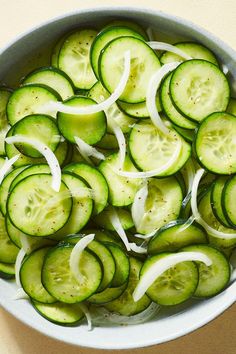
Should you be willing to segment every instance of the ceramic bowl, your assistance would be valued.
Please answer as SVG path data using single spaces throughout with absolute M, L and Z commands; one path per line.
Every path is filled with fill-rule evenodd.
M 59 17 L 29 31 L 25 34 L 17 38 L 0 52 L 0 82 L 13 86 L 21 76 L 36 66 L 48 64 L 50 50 L 60 36 L 73 28 L 80 27 L 96 26 L 114 19 L 123 18 L 132 20 L 142 24 L 145 28 L 150 27 L 154 29 L 157 35 L 157 39 L 175 41 L 181 39 L 189 39 L 198 41 L 210 48 L 230 70 L 231 79 L 236 80 L 236 53 L 224 43 L 209 33 L 193 24 L 182 19 L 149 9 L 118 7 L 105 7 L 78 11 Z M 235 300 L 236 288 L 236 283 L 231 284 L 224 292 L 213 298 L 202 301 L 194 301 L 188 302 L 183 305 L 160 311 L 159 316 L 147 323 L 137 325 L 116 327 L 117 326 L 98 327 L 88 333 L 85 323 L 76 328 L 61 327 L 47 321 L 38 314 L 26 300 L 12 300 L 16 290 L 14 282 L 0 280 L 0 305 L 21 321 L 44 334 L 67 343 L 88 347 L 108 349 L 122 349 L 143 347 L 165 342 L 182 336 L 206 324 L 232 305 Z

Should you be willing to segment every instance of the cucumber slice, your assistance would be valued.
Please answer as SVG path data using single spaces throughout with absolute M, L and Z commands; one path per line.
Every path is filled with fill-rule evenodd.
M 90 61 L 94 72 L 97 78 L 99 79 L 99 57 L 102 51 L 107 44 L 113 40 L 117 38 L 126 36 L 137 38 L 144 40 L 144 38 L 138 33 L 130 28 L 121 26 L 110 26 L 105 28 L 95 37 L 90 50 Z
M 0 155 L 5 155 L 4 141 L 8 130 L 8 122 L 6 113 L 6 109 L 8 101 L 12 91 L 9 89 L 5 87 L 0 87 Z
M 46 174 L 38 174 L 36 175 L 28 176 L 17 184 L 11 192 L 8 199 L 7 206 L 7 211 L 12 223 L 23 232 L 30 235 L 39 237 L 51 235 L 61 228 L 62 228 L 69 218 L 72 206 L 72 199 L 69 194 L 69 190 L 63 182 L 61 184 L 60 192 L 55 192 L 51 187 L 51 176 Z M 64 197 L 66 193 L 67 198 Z
M 161 227 L 167 223 L 178 218 L 181 209 L 183 196 L 181 187 L 175 177 L 171 177 L 167 178 L 159 179 L 154 178 L 150 179 L 148 183 L 148 194 L 147 199 L 145 205 L 145 213 L 142 219 L 139 224 L 136 228 L 138 232 L 143 234 L 147 234 Z
M 78 30 L 66 37 L 65 41 L 61 47 L 58 59 L 58 68 L 62 70 L 70 77 L 73 82 L 75 87 L 81 89 L 90 89 L 96 81 L 96 78 L 91 67 L 89 58 L 91 45 L 97 33 L 95 30 L 89 29 L 84 29 L 82 30 Z
M 195 245 L 189 246 L 184 248 L 183 251 L 198 252 L 202 252 L 212 260 L 212 265 L 208 267 L 202 262 L 196 262 L 198 267 L 199 275 L 199 282 L 196 290 L 194 296 L 199 297 L 210 297 L 215 295 L 222 291 L 226 286 L 229 282 L 231 273 L 230 269 L 230 265 L 227 259 L 222 253 L 215 249 L 209 246 L 205 245 Z
M 127 283 L 126 283 L 119 287 L 109 287 L 107 288 L 103 291 L 99 293 L 97 293 L 91 296 L 88 300 L 90 302 L 94 304 L 105 304 L 116 299 L 120 297 L 122 293 L 124 293 L 125 290 L 127 286 Z
M 226 77 L 220 69 L 215 65 L 207 61 L 195 59 L 186 61 L 177 67 L 172 76 L 170 83 L 170 93 L 174 104 L 180 112 L 195 121 L 199 122 L 212 113 L 226 110 L 229 102 L 230 92 L 229 84 Z
M 227 108 L 227 112 L 231 114 L 236 115 L 236 99 L 234 98 L 230 98 L 230 100 Z
M 118 143 L 116 137 L 112 134 L 106 133 L 103 137 L 96 145 L 98 148 L 109 150 L 118 150 Z
M 60 134 L 56 124 L 55 120 L 49 116 L 39 114 L 37 115 L 30 115 L 24 118 L 19 121 L 14 125 L 12 135 L 22 135 L 32 139 L 36 139 L 40 142 L 46 145 L 54 152 L 58 146 L 60 141 Z M 25 155 L 31 157 L 42 157 L 42 154 L 37 150 L 31 147 L 29 144 L 17 143 L 15 145 L 20 152 Z
M 223 226 L 214 215 L 214 214 L 211 207 L 211 189 L 208 188 L 207 192 L 205 192 L 205 194 L 200 200 L 198 209 L 201 215 L 208 224 L 209 225 L 215 229 L 226 233 L 236 233 L 234 232 L 236 231 L 231 228 Z M 209 242 L 214 246 L 221 249 L 222 248 L 230 248 L 234 246 L 235 248 L 236 244 L 236 238 L 230 239 L 220 239 L 209 235 Z
M 110 125 L 110 121 L 113 122 L 113 120 L 117 123 L 123 132 L 123 133 L 127 133 L 131 131 L 131 127 L 136 121 L 136 120 L 128 116 L 123 112 L 121 111 L 116 103 L 114 103 L 106 110 L 105 111 L 107 119 L 107 130 L 110 134 L 114 134 L 114 132 L 112 126 Z M 88 94 L 88 97 L 92 98 L 94 100 L 98 103 L 102 102 L 107 99 L 110 95 L 108 91 L 103 87 L 100 81 L 98 81 L 90 90 Z
M 99 260 L 93 254 L 88 251 L 84 250 L 81 257 L 80 265 L 81 273 L 83 274 L 83 278 L 79 281 L 75 279 L 70 269 L 69 261 L 73 246 L 66 244 L 68 245 L 60 245 L 50 250 L 47 254 L 42 270 L 42 282 L 44 286 L 50 294 L 60 301 L 71 304 L 83 301 L 93 294 L 98 288 L 101 282 L 102 276 L 102 269 Z
M 23 167 L 19 167 L 13 170 L 5 177 L 0 186 L 0 208 L 3 215 L 7 214 L 6 213 L 6 207 L 7 199 L 9 194 L 10 186 L 12 182 L 16 177 L 18 175 L 28 166 L 21 166 Z
M 112 21 L 103 28 L 107 28 L 111 26 L 123 26 L 133 30 L 140 34 L 146 40 L 148 40 L 148 38 L 147 34 L 143 28 L 138 24 L 134 22 L 127 20 L 114 20 Z
M 20 153 L 18 149 L 12 144 L 7 144 L 5 141 L 5 148 L 6 154 L 9 159 L 13 157 L 18 154 L 20 155 L 19 159 L 14 163 L 14 166 L 18 167 L 27 165 L 31 165 L 44 163 L 46 162 L 45 158 L 34 158 L 28 157 Z M 63 165 L 67 157 L 69 145 L 67 141 L 60 142 L 55 152 L 55 155 L 57 158 L 60 165 Z M 13 130 L 13 126 L 7 133 L 7 137 L 8 137 L 12 136 Z
M 106 230 L 112 231 L 116 231 L 115 230 L 110 221 L 110 216 L 112 212 L 112 210 L 110 206 L 107 207 L 107 208 L 102 211 L 99 215 L 95 216 L 93 220 L 97 225 Z M 133 227 L 134 225 L 130 212 L 128 210 L 121 208 L 115 208 L 116 211 L 120 220 L 121 224 L 125 231 Z
M 139 188 L 141 183 L 139 179 L 130 179 L 117 175 L 114 171 L 114 169 L 119 169 L 119 155 L 120 154 L 116 153 L 111 155 L 104 161 L 99 165 L 99 169 L 104 176 L 107 182 L 109 190 L 109 197 L 108 199 L 110 204 L 114 206 L 125 206 L 130 205 L 133 201 L 136 193 Z M 123 168 L 126 171 L 130 171 L 137 172 L 137 170 L 128 156 L 126 156 Z
M 148 245 L 148 254 L 155 255 L 153 254 L 164 252 L 172 252 L 177 251 L 181 248 L 193 244 L 200 244 L 208 242 L 205 230 L 197 223 L 192 224 L 185 229 L 182 228 L 186 220 L 178 220 L 169 223 L 161 228 L 150 241 Z
M 53 90 L 47 86 L 38 84 L 28 84 L 17 89 L 13 92 L 9 99 L 7 106 L 7 115 L 9 123 L 13 125 L 20 120 L 26 116 L 33 114 L 37 114 L 41 112 L 41 108 L 49 102 L 56 102 L 61 99 L 59 95 Z M 49 111 L 44 113 L 56 117 L 56 112 Z
M 144 101 L 146 98 L 147 89 L 150 79 L 156 71 L 160 69 L 160 63 L 158 58 L 154 51 L 143 41 L 139 39 L 131 37 L 121 37 L 114 40 L 107 44 L 99 58 L 99 76 L 101 79 L 102 83 L 109 92 L 114 92 L 121 78 L 122 72 L 124 54 L 128 49 L 131 54 L 131 72 L 125 89 L 119 99 L 129 103 L 136 103 Z
M 225 184 L 223 188 L 222 195 L 222 205 L 224 214 L 226 218 L 226 219 L 231 226 L 232 227 L 236 228 L 236 210 L 235 203 L 236 183 L 236 178 L 235 176 L 231 178 L 225 183 Z
M 211 204 L 212 210 L 215 216 L 222 225 L 226 227 L 231 227 L 231 226 L 226 219 L 223 211 L 222 204 L 222 194 L 224 186 L 228 179 L 228 177 L 224 176 L 220 176 L 222 177 L 218 177 L 216 181 L 213 183 L 213 187 L 211 191 Z
M 182 128 L 175 125 L 173 125 L 173 128 L 188 142 L 192 143 L 194 140 L 195 134 L 195 130 L 185 129 Z
M 69 165 L 64 167 L 63 171 L 67 172 L 71 172 L 81 177 L 89 184 L 93 191 L 94 203 L 93 215 L 99 214 L 105 207 L 107 203 L 108 197 L 108 188 L 107 183 L 105 179 L 101 173 L 95 168 L 85 163 L 73 163 Z
M 106 247 L 109 249 L 113 256 L 115 261 L 115 273 L 111 283 L 111 287 L 119 287 L 121 286 L 128 281 L 130 270 L 130 264 L 128 256 L 125 253 L 121 247 L 111 242 L 107 242 L 106 244 L 105 242 Z
M 178 112 L 173 103 L 170 96 L 170 83 L 173 73 L 170 73 L 165 79 L 162 84 L 160 97 L 162 105 L 164 112 L 169 119 L 176 125 L 184 129 L 195 129 L 197 125 L 188 119 Z
M 31 303 L 38 313 L 46 319 L 58 325 L 67 326 L 74 326 L 76 325 L 83 319 L 84 315 L 79 304 L 67 304 L 60 302 L 58 302 L 54 304 L 43 304 L 32 300 Z
M 13 279 L 15 276 L 15 264 L 1 263 L 0 264 L 0 278 L 7 279 Z
M 132 117 L 137 118 L 149 118 L 150 115 L 149 114 L 146 104 L 146 102 L 136 103 L 126 103 L 121 101 L 117 101 L 118 106 L 123 112 Z M 156 99 L 156 105 L 158 112 L 161 112 L 162 109 L 160 99 L 159 92 L 157 92 Z
M 12 181 L 10 185 L 9 189 L 10 193 L 11 191 L 15 186 L 15 185 L 26 177 L 37 174 L 50 174 L 50 169 L 48 165 L 49 164 L 35 164 L 37 165 L 25 166 L 25 168 L 22 168 L 22 172 L 21 170 Z
M 116 267 L 115 258 L 114 258 L 112 253 L 107 246 L 103 243 L 93 240 L 93 241 L 89 243 L 87 247 L 91 252 L 95 254 L 100 261 L 101 262 L 103 274 L 101 282 L 99 287 L 95 293 L 99 293 L 106 289 L 111 283 L 115 275 L 116 271 Z M 64 239 L 63 242 L 68 243 L 75 245 L 81 238 L 81 236 L 77 235 L 76 236 L 72 235 Z
M 3 217 L 1 213 L 0 214 L 0 262 L 7 263 L 15 263 L 17 255 L 19 251 L 19 248 L 10 240 L 6 230 L 5 222 L 5 218 Z
M 146 171 L 152 170 L 160 167 L 164 165 L 171 157 L 173 155 L 176 148 L 176 135 L 182 142 L 182 148 L 178 160 L 174 163 L 173 167 L 171 167 L 164 173 L 160 174 L 160 176 L 168 176 L 173 174 L 180 170 L 186 162 L 190 156 L 191 152 L 191 146 L 186 142 L 181 137 L 176 131 L 171 129 L 168 135 L 161 133 L 159 129 L 154 126 L 149 120 L 145 120 L 138 123 L 132 128 L 129 139 L 129 145 L 130 153 L 134 162 L 141 170 Z
M 236 173 L 236 142 L 233 140 L 236 133 L 236 117 L 230 114 L 222 112 L 216 112 L 207 117 L 202 123 L 199 128 L 195 140 L 195 149 L 199 163 L 212 173 L 226 175 Z
M 25 258 L 22 265 L 20 269 L 20 278 L 21 284 L 24 290 L 28 295 L 32 299 L 44 303 L 53 303 L 57 300 L 49 294 L 43 286 L 41 280 L 41 272 L 44 260 L 46 255 L 50 248 L 46 247 L 48 248 L 43 248 L 35 251 Z
M 50 62 L 52 67 L 58 68 L 58 59 L 61 47 L 63 44 L 65 40 L 68 35 L 69 34 L 66 34 L 61 37 L 60 38 L 56 43 L 52 51 L 51 58 L 51 62 Z
M 95 240 L 99 241 L 100 242 L 107 242 L 116 244 L 122 247 L 123 245 L 123 244 L 119 236 L 108 231 L 109 230 L 86 229 L 81 231 L 83 232 L 82 233 L 86 235 L 91 234 L 95 234 Z
M 100 141 L 106 132 L 106 117 L 103 111 L 88 115 L 75 115 L 58 112 L 58 116 L 57 120 L 59 129 L 64 137 L 70 142 L 75 143 L 74 136 L 78 137 L 85 141 L 86 143 L 91 144 L 95 144 Z M 75 96 L 64 102 L 65 105 L 70 106 L 87 106 L 92 105 L 96 102 L 90 98 L 84 97 L 77 97 Z
M 190 298 L 195 292 L 198 285 L 198 271 L 197 267 L 194 262 L 186 261 L 188 262 L 182 262 L 178 264 L 166 271 L 159 277 L 155 281 L 149 288 L 146 293 L 152 301 L 164 306 L 168 306 L 180 304 Z M 167 255 L 169 255 L 172 253 L 162 253 L 164 254 L 155 255 L 147 259 L 144 264 L 141 270 L 140 276 L 141 278 L 150 267 L 154 263 Z
M 22 82 L 22 85 L 29 84 L 42 84 L 46 85 L 56 91 L 60 96 L 64 100 L 65 100 L 74 95 L 74 93 L 73 84 L 68 76 L 62 71 L 58 69 L 50 67 L 44 67 L 37 69 L 32 72 L 25 77 Z
M 53 239 L 59 240 L 65 237 L 70 234 L 76 234 L 86 225 L 90 218 L 93 210 L 93 202 L 91 198 L 87 196 L 80 197 L 76 195 L 72 197 L 73 203 L 71 211 L 69 218 L 62 228 L 53 234 Z M 62 176 L 62 180 L 71 192 L 72 196 L 74 191 L 80 188 L 88 188 L 88 185 L 76 175 L 72 174 L 68 172 L 63 172 Z
M 150 305 L 151 301 L 146 294 L 138 301 L 134 302 L 132 294 L 137 285 L 139 278 L 140 271 L 142 266 L 142 262 L 138 260 L 133 257 L 130 257 L 130 274 L 127 288 L 121 296 L 115 300 L 112 301 L 104 306 L 110 311 L 118 313 L 125 316 L 129 316 L 134 315 L 143 311 Z
M 184 52 L 190 56 L 194 59 L 202 59 L 210 62 L 218 66 L 218 64 L 217 60 L 215 56 L 209 49 L 202 45 L 198 43 L 190 42 L 183 42 L 175 44 L 176 47 Z M 163 53 L 160 59 L 161 63 L 165 64 L 178 61 L 182 61 L 185 60 L 181 57 L 173 53 L 169 52 L 164 52 L 166 53 Z

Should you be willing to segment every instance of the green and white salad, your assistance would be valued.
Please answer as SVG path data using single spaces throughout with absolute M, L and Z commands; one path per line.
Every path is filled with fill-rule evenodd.
M 38 67 L 26 75 L 14 89 L 0 86 L 0 277 L 7 279 L 15 278 L 18 289 L 15 296 L 16 300 L 29 301 L 39 314 L 58 325 L 73 326 L 87 318 L 89 329 L 97 325 L 142 323 L 157 315 L 160 307 L 177 305 L 191 298 L 203 299 L 214 296 L 223 291 L 233 279 L 230 258 L 236 244 L 236 99 L 231 97 L 231 88 L 227 76 L 228 70 L 208 48 L 197 42 L 166 43 L 151 39 L 139 24 L 119 20 L 108 24 L 99 30 L 80 28 L 64 35 L 56 44 L 47 67 Z

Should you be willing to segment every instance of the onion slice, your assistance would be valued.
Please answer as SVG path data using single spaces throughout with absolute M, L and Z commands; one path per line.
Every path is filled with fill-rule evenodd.
M 135 195 L 133 205 L 132 203 L 131 212 L 132 218 L 135 226 L 138 231 L 138 229 L 141 223 L 143 217 L 145 213 L 145 205 L 148 194 L 148 184 L 146 180 L 145 183 L 146 184 L 139 189 Z
M 156 41 L 151 41 L 146 43 L 154 50 L 162 50 L 166 51 L 171 52 L 181 57 L 186 60 L 190 60 L 193 58 L 186 53 L 177 47 L 168 43 Z
M 152 170 L 140 172 L 133 172 L 125 171 L 117 169 L 114 168 L 113 171 L 117 174 L 124 177 L 129 178 L 148 178 L 153 177 L 166 172 L 169 168 L 173 166 L 176 161 L 179 157 L 180 152 L 182 147 L 182 143 L 180 139 L 179 139 L 174 153 L 172 156 L 165 164 L 158 168 Z
M 158 230 L 159 229 L 156 229 L 147 234 L 140 234 L 138 233 L 133 235 L 136 237 L 142 239 L 148 239 L 154 236 Z
M 80 302 L 79 306 L 81 310 L 84 314 L 87 320 L 87 327 L 88 331 L 91 331 L 92 329 L 92 320 L 90 312 L 88 308 L 85 304 L 81 303 Z
M 142 312 L 135 315 L 129 316 L 120 315 L 109 311 L 105 308 L 104 307 L 100 307 L 94 308 L 93 314 L 94 313 L 93 323 L 96 324 L 102 324 L 107 325 L 107 323 L 110 323 L 120 325 L 134 325 L 144 323 L 151 319 L 152 318 L 157 314 L 160 309 L 159 305 L 153 302 L 148 306 L 148 308 L 143 311 Z
M 104 110 L 109 108 L 113 104 L 117 101 L 124 91 L 129 78 L 130 72 L 131 57 L 130 50 L 129 50 L 124 53 L 124 69 L 120 81 L 118 85 L 114 91 L 109 97 L 109 98 L 102 102 L 98 104 L 91 105 L 82 107 L 70 106 L 66 105 L 61 102 L 50 102 L 41 107 L 40 112 L 43 113 L 44 111 L 47 112 L 50 110 L 55 110 L 63 113 L 70 114 L 76 114 L 74 115 L 82 114 L 87 115 L 97 113 Z
M 51 173 L 52 177 L 52 181 L 51 188 L 57 192 L 60 190 L 61 180 L 61 171 L 59 163 L 55 155 L 49 147 L 38 140 L 21 135 L 17 135 L 15 136 L 5 138 L 5 140 L 8 144 L 23 143 L 28 144 L 30 145 L 41 153 L 45 158 L 50 168 Z
M 76 244 L 73 249 L 71 253 L 69 262 L 71 271 L 74 276 L 79 283 L 82 281 L 83 281 L 84 276 L 81 274 L 79 265 L 83 250 L 84 250 L 91 241 L 93 241 L 95 234 L 89 234 L 80 239 Z
M 129 242 L 129 241 L 125 232 L 124 228 L 123 228 L 117 213 L 113 207 L 110 215 L 109 216 L 110 221 L 112 225 L 123 242 L 128 252 L 129 251 L 134 251 L 134 252 L 142 254 L 143 253 L 147 253 L 147 249 L 143 247 L 139 246 L 134 243 Z
M 203 226 L 207 233 L 215 237 L 222 239 L 232 239 L 236 238 L 236 233 L 227 233 L 220 231 L 217 230 L 211 227 L 201 216 L 198 210 L 197 201 L 197 196 L 198 186 L 202 177 L 205 172 L 205 170 L 203 169 L 199 169 L 196 173 L 196 174 L 193 181 L 191 197 L 191 207 L 193 215 L 193 216 L 198 223 Z
M 151 78 L 148 85 L 146 97 L 146 106 L 153 124 L 164 134 L 168 134 L 169 130 L 165 124 L 163 122 L 160 116 L 156 106 L 156 93 L 159 87 L 162 80 L 169 72 L 174 70 L 180 63 L 181 62 L 174 62 L 172 63 L 166 64 L 161 67 Z
M 225 75 L 226 75 L 230 72 L 229 71 L 228 67 L 224 64 L 222 64 L 222 70 Z
M 124 135 L 120 127 L 119 126 L 115 121 L 110 118 L 109 120 L 110 124 L 111 127 L 116 137 L 118 143 L 119 149 L 119 168 L 122 169 L 123 169 L 124 164 L 126 155 L 126 143 Z
M 15 280 L 18 287 L 21 288 L 20 275 L 19 276 L 20 272 L 20 269 L 24 258 L 26 254 L 23 248 L 21 248 L 17 256 L 15 264 Z
M 212 264 L 212 260 L 202 252 L 179 252 L 179 253 L 168 255 L 158 260 L 150 266 L 148 270 L 141 276 L 140 280 L 135 289 L 133 293 L 133 298 L 135 302 L 141 299 L 144 294 L 157 278 L 169 269 L 180 263 L 187 261 L 198 261 L 203 262 L 206 266 L 210 266 Z
M 100 160 L 105 160 L 105 156 L 101 153 L 95 148 L 91 146 L 84 141 L 80 138 L 76 136 L 74 136 L 74 139 L 77 145 L 77 147 L 82 156 L 87 162 L 91 164 L 92 162 L 89 157 L 90 156 L 92 156 Z
M 20 154 L 16 155 L 10 159 L 6 159 L 2 166 L 0 170 L 0 184 L 1 184 L 5 176 L 10 170 L 12 165 L 17 161 L 20 156 Z

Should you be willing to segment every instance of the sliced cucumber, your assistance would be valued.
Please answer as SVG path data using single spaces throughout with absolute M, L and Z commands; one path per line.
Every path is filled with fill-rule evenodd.
M 136 121 L 135 119 L 130 117 L 119 109 L 118 105 L 115 103 L 105 110 L 107 121 L 107 130 L 110 134 L 114 134 L 110 121 L 112 122 L 115 121 L 119 126 L 124 133 L 126 133 L 130 132 L 131 128 L 131 127 Z M 110 96 L 109 92 L 103 87 L 100 81 L 98 81 L 90 90 L 88 94 L 88 97 L 92 98 L 94 100 L 98 103 L 102 102 Z
M 146 102 L 136 103 L 128 103 L 120 101 L 117 101 L 118 106 L 123 112 L 132 117 L 137 118 L 149 118 L 150 115 L 149 114 L 146 104 Z M 162 109 L 160 99 L 159 92 L 157 92 L 156 99 L 156 106 L 158 111 L 161 112 Z
M 158 58 L 154 51 L 143 41 L 139 39 L 131 37 L 122 37 L 113 40 L 105 47 L 99 58 L 99 75 L 103 84 L 109 92 L 113 92 L 119 83 L 122 73 L 124 53 L 129 50 L 131 54 L 131 72 L 125 89 L 119 99 L 129 103 L 136 103 L 144 101 L 146 98 L 147 87 L 150 79 L 156 71 L 160 69 L 160 63 Z
M 160 167 L 164 165 L 171 157 L 173 155 L 176 148 L 176 142 L 177 138 L 182 140 L 182 148 L 178 160 L 174 163 L 173 167 L 170 167 L 165 173 L 161 173 L 160 176 L 166 176 L 171 175 L 175 173 L 184 166 L 187 160 L 190 156 L 191 152 L 191 148 L 189 144 L 184 141 L 178 133 L 174 130 L 170 130 L 170 133 L 167 135 L 160 132 L 149 120 L 145 120 L 138 123 L 133 127 L 129 139 L 129 145 L 130 153 L 134 162 L 141 170 L 146 171 L 155 169 Z
M 28 176 L 17 184 L 11 192 L 7 204 L 7 211 L 12 223 L 24 233 L 34 236 L 46 236 L 51 235 L 64 226 L 70 216 L 72 205 L 72 199 L 69 193 L 69 190 L 63 182 L 61 184 L 60 192 L 55 192 L 51 187 L 52 176 L 45 174 L 38 174 L 36 175 Z
M 29 296 L 30 298 L 39 302 L 46 303 L 53 303 L 57 300 L 49 294 L 43 286 L 41 280 L 41 272 L 44 260 L 45 257 L 50 248 L 42 248 L 35 251 L 29 255 L 24 260 L 22 265 L 20 269 L 20 278 L 21 284 L 24 290 Z
M 40 174 L 50 174 L 50 169 L 48 164 L 43 164 L 43 163 L 41 164 L 37 164 L 35 165 L 22 167 L 22 169 L 16 176 L 12 181 L 10 185 L 9 190 L 10 191 L 14 188 L 16 184 L 25 178 L 31 175 Z
M 99 148 L 109 150 L 117 150 L 118 148 L 118 143 L 116 137 L 112 134 L 108 133 L 103 136 L 103 138 L 95 145 Z
M 88 188 L 88 185 L 76 175 L 69 172 L 63 172 L 62 176 L 62 180 L 69 189 L 73 197 L 73 203 L 71 211 L 69 218 L 62 228 L 53 234 L 53 239 L 59 240 L 65 237 L 70 234 L 75 234 L 79 232 L 87 223 L 92 215 L 93 207 L 93 202 L 89 195 L 80 196 L 80 191 L 77 196 L 75 192 L 81 188 Z
M 129 316 L 134 315 L 143 311 L 150 305 L 151 301 L 146 294 L 139 301 L 135 302 L 132 295 L 134 290 L 136 287 L 139 280 L 139 276 L 142 265 L 142 262 L 138 260 L 133 257 L 130 257 L 130 273 L 129 278 L 128 285 L 125 291 L 116 300 L 112 301 L 104 306 L 110 311 L 118 313 L 125 316 Z
M 213 184 L 213 187 L 211 193 L 211 202 L 212 210 L 215 216 L 219 221 L 220 223 L 226 227 L 231 227 L 231 226 L 226 219 L 223 211 L 222 204 L 222 194 L 224 186 L 228 179 L 229 178 L 225 176 L 221 176 L 220 178 L 219 176 Z
M 204 263 L 200 262 L 196 262 L 198 267 L 199 275 L 199 282 L 196 290 L 194 296 L 199 297 L 210 297 L 216 295 L 224 289 L 228 283 L 230 279 L 230 274 L 231 274 L 229 262 L 223 254 L 217 250 L 207 245 L 195 245 L 189 246 L 184 248 L 183 251 L 198 252 L 202 252 L 212 260 L 212 265 L 208 267 Z
M 7 115 L 9 123 L 13 125 L 20 120 L 26 116 L 33 114 L 37 114 L 41 112 L 42 107 L 46 105 L 49 102 L 56 102 L 61 99 L 59 95 L 53 90 L 47 86 L 38 84 L 28 84 L 17 89 L 13 92 L 9 99 L 7 106 Z M 56 117 L 56 112 L 50 110 L 44 113 Z
M 65 100 L 74 95 L 74 93 L 73 84 L 70 79 L 66 74 L 66 73 L 58 69 L 50 67 L 43 67 L 38 69 L 37 69 L 32 72 L 25 77 L 22 82 L 23 85 L 28 84 L 43 84 L 48 86 L 55 90 L 60 96 L 63 100 Z
M 15 264 L 1 263 L 0 264 L 0 278 L 7 279 L 11 279 L 15 277 Z
M 101 173 L 95 168 L 85 163 L 73 163 L 69 165 L 64 167 L 63 171 L 70 172 L 71 172 L 81 177 L 89 184 L 93 191 L 93 197 L 94 205 L 93 214 L 95 215 L 100 213 L 105 207 L 107 203 L 108 197 L 108 188 L 107 183 L 105 179 Z
M 64 137 L 70 142 L 75 143 L 75 136 L 80 138 L 89 144 L 95 144 L 100 141 L 106 132 L 106 117 L 103 111 L 88 115 L 81 115 L 67 114 L 59 112 L 57 120 L 59 129 Z M 87 106 L 92 105 L 96 102 L 89 98 L 83 97 L 79 97 L 75 96 L 64 102 L 65 105 L 70 106 Z
M 127 286 L 127 283 L 126 283 L 119 287 L 109 287 L 107 288 L 103 291 L 99 293 L 97 293 L 91 296 L 88 300 L 90 302 L 94 304 L 104 304 L 114 300 L 120 297 L 122 293 L 124 293 L 125 290 Z
M 236 228 L 236 209 L 235 205 L 236 185 L 236 177 L 234 176 L 228 180 L 225 184 L 223 188 L 222 195 L 222 205 L 224 214 L 226 218 L 226 219 L 231 226 L 232 227 Z
M 42 270 L 42 282 L 47 291 L 58 300 L 63 302 L 72 304 L 83 301 L 93 294 L 98 288 L 101 282 L 102 276 L 102 271 L 100 263 L 95 255 L 85 250 L 82 254 L 79 266 L 83 276 L 80 281 L 76 279 L 71 272 L 70 268 L 69 261 L 73 246 L 67 244 L 58 246 L 50 250 L 46 257 Z
M 134 31 L 140 34 L 146 40 L 148 40 L 148 38 L 147 34 L 143 28 L 143 27 L 139 26 L 141 25 L 134 22 L 127 20 L 122 20 L 118 19 L 120 20 L 114 20 L 107 24 L 104 28 L 107 28 L 111 26 L 123 26 L 133 30 Z
M 199 128 L 195 140 L 195 149 L 199 163 L 212 173 L 226 175 L 236 173 L 236 143 L 234 137 L 236 133 L 236 117 L 230 114 L 222 112 L 216 112 L 207 117 L 202 123 Z
M 83 318 L 84 314 L 79 304 L 68 304 L 60 302 L 58 302 L 54 304 L 43 304 L 32 300 L 32 304 L 38 313 L 46 319 L 58 325 L 69 326 L 74 326 L 78 324 Z
M 139 188 L 140 184 L 141 183 L 139 179 L 130 179 L 120 176 L 115 173 L 114 169 L 119 169 L 119 155 L 120 154 L 116 153 L 111 155 L 103 162 L 99 165 L 99 169 L 104 176 L 107 182 L 109 190 L 109 202 L 114 206 L 125 206 L 130 205 L 133 201 L 136 193 Z M 137 172 L 137 170 L 128 156 L 126 156 L 123 168 L 126 171 L 132 171 Z
M 160 96 L 163 109 L 167 117 L 176 125 L 184 129 L 194 129 L 196 128 L 196 124 L 188 119 L 178 112 L 173 103 L 170 96 L 170 84 L 171 78 L 173 74 L 171 72 L 165 79 L 162 84 L 161 88 L 161 92 Z
M 230 100 L 227 108 L 227 112 L 231 114 L 236 115 L 236 99 L 234 98 L 230 98 Z
M 89 29 L 81 29 L 83 30 L 78 30 L 66 37 L 64 42 L 61 47 L 59 54 L 58 61 L 58 68 L 62 70 L 70 77 L 74 84 L 76 88 L 83 89 L 90 89 L 95 82 L 96 82 L 96 78 L 94 74 L 89 60 L 90 50 L 91 45 L 97 33 L 95 30 Z
M 173 125 L 173 128 L 188 142 L 192 143 L 194 140 L 195 134 L 195 130 L 185 129 L 182 128 L 177 126 Z
M 193 224 L 184 229 L 183 226 L 185 224 L 185 220 L 178 220 L 169 223 L 161 228 L 155 235 L 151 240 L 148 245 L 148 253 L 152 255 L 157 253 L 178 251 L 181 248 L 193 244 L 200 244 L 208 242 L 205 230 L 198 224 L 196 223 Z
M 122 247 L 123 244 L 120 238 L 117 234 L 112 233 L 107 230 L 102 229 L 96 230 L 98 229 L 84 229 L 86 230 L 82 230 L 82 233 L 86 235 L 91 234 L 95 234 L 95 240 L 99 241 L 100 242 L 107 242 L 116 244 Z
M 181 303 L 185 301 L 191 297 L 195 292 L 198 285 L 198 270 L 194 262 L 186 261 L 188 262 L 182 262 L 177 264 L 166 271 L 154 281 L 154 282 L 148 289 L 146 293 L 152 301 L 164 306 L 176 305 Z M 144 264 L 141 270 L 140 278 L 142 279 L 142 277 L 149 268 L 156 262 L 166 256 L 172 253 L 162 253 L 164 254 L 155 255 L 147 259 Z
M 139 224 L 136 228 L 139 233 L 147 234 L 154 231 L 158 229 L 169 222 L 178 218 L 181 209 L 183 196 L 181 187 L 175 177 L 171 177 L 167 178 L 159 179 L 154 178 L 150 179 L 148 183 L 148 194 L 147 199 L 145 205 L 145 211 L 144 215 Z
M 16 260 L 17 255 L 19 251 L 19 249 L 10 239 L 7 233 L 6 227 L 5 224 L 5 219 L 0 212 L 0 262 L 7 263 L 14 263 Z
M 52 117 L 44 115 L 30 115 L 25 117 L 16 123 L 13 128 L 12 136 L 17 135 L 22 135 L 28 138 L 35 139 L 37 136 L 37 140 L 47 146 L 54 152 L 58 146 L 60 141 L 60 134 L 55 121 Z M 25 155 L 31 157 L 36 157 L 34 158 L 42 157 L 42 154 L 37 150 L 33 148 L 28 144 L 20 143 L 14 144 L 20 152 Z
M 122 248 L 115 244 L 111 242 L 106 242 L 105 244 L 108 249 L 109 249 L 113 256 L 115 261 L 115 273 L 111 283 L 111 287 L 119 287 L 121 286 L 128 281 L 130 270 L 130 264 L 128 256 L 125 253 Z
M 230 92 L 229 84 L 223 72 L 215 65 L 207 61 L 195 59 L 186 61 L 177 67 L 172 76 L 170 83 L 170 94 L 175 106 L 184 115 L 198 122 L 202 121 L 205 117 L 214 112 L 226 110 L 229 102 Z
M 106 209 L 98 215 L 94 217 L 93 221 L 99 226 L 105 229 L 106 230 L 115 231 L 115 230 L 110 221 L 110 217 L 112 213 L 112 209 L 109 205 Z M 130 212 L 128 210 L 121 208 L 114 208 L 117 213 L 122 226 L 125 230 L 127 230 L 133 227 L 134 225 Z
M 5 87 L 0 87 L 0 155 L 5 155 L 4 142 L 5 137 L 8 130 L 8 122 L 6 113 L 6 109 L 8 101 L 12 91 L 9 89 Z
M 176 48 L 180 49 L 181 50 L 185 53 L 192 57 L 194 59 L 201 59 L 206 60 L 218 66 L 218 64 L 217 60 L 215 56 L 209 49 L 202 45 L 198 43 L 190 42 L 183 42 L 175 44 Z M 169 52 L 164 52 L 166 53 L 163 53 L 160 59 L 161 63 L 165 64 L 178 61 L 182 61 L 185 60 L 181 57 L 173 53 Z

